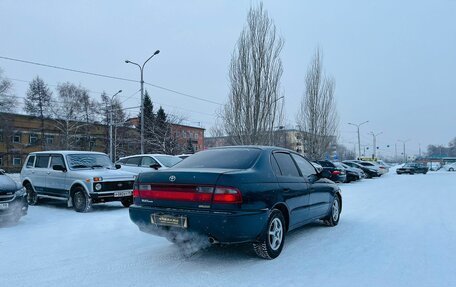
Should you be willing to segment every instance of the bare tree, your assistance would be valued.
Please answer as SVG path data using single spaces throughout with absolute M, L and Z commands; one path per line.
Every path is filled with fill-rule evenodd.
M 95 100 L 90 97 L 89 92 L 86 88 L 79 86 L 78 98 L 79 106 L 81 111 L 82 119 L 85 124 L 84 129 L 84 140 L 82 144 L 83 149 L 88 150 L 92 150 L 94 143 L 90 131 L 91 125 L 96 121 L 97 115 L 97 108 L 98 104 Z
M 51 110 L 52 92 L 42 79 L 37 76 L 30 82 L 29 87 L 26 98 L 24 100 L 24 109 L 27 114 L 33 115 L 39 117 L 41 122 L 40 133 L 41 134 L 40 141 L 43 151 L 46 143 L 44 133 L 44 119 L 51 115 Z
M 228 103 L 224 107 L 223 118 L 225 132 L 231 139 L 233 144 L 272 144 L 274 126 L 280 125 L 280 114 L 282 103 L 280 103 L 280 81 L 283 71 L 280 55 L 285 41 L 278 35 L 275 25 L 268 15 L 262 4 L 257 7 L 251 7 L 247 16 L 247 24 L 241 33 L 233 53 L 229 69 L 230 91 Z
M 3 73 L 1 69 L 0 70 L 0 112 L 14 112 L 14 109 L 15 111 L 17 105 L 17 101 L 16 97 L 13 93 L 13 86 L 12 82 L 8 79 L 3 77 Z
M 336 103 L 334 95 L 335 87 L 335 80 L 331 77 L 327 77 L 323 74 L 322 61 L 322 57 L 318 48 L 308 69 L 305 80 L 305 93 L 301 101 L 300 109 L 297 116 L 297 124 L 304 136 L 304 152 L 310 159 L 321 159 L 328 150 L 331 144 L 336 144 L 336 134 L 338 126 L 338 118 L 336 108 Z
M 75 148 L 80 140 L 77 136 L 85 125 L 82 121 L 80 101 L 82 93 L 81 89 L 72 83 L 66 82 L 57 86 L 58 95 L 58 99 L 55 105 L 53 105 L 53 111 L 55 127 L 61 132 L 62 147 L 66 149 L 71 149 Z

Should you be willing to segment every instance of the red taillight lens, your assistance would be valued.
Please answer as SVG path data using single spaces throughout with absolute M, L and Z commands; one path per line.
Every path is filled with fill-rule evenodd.
M 134 189 L 133 192 L 133 197 L 136 198 L 140 196 L 140 193 L 138 189 Z
M 332 171 L 332 175 L 339 175 L 342 173 L 340 171 L 334 170 L 336 171 Z
M 213 203 L 232 204 L 238 203 L 242 203 L 242 196 L 239 190 L 231 187 L 216 187 L 214 193 L 213 199 Z
M 204 202 L 211 203 L 213 187 L 181 186 L 179 185 L 167 186 L 140 185 L 136 195 L 144 199 L 160 200 L 181 201 Z M 135 189 L 134 195 L 136 191 Z

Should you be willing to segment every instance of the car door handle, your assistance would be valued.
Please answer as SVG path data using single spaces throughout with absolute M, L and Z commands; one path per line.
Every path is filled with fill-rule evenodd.
M 283 192 L 290 192 L 290 189 L 288 188 L 283 188 Z
M 52 172 L 47 172 L 47 175 L 50 175 L 51 173 Z

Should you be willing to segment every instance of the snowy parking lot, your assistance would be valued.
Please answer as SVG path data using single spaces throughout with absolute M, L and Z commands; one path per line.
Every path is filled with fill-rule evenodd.
M 288 234 L 283 252 L 277 259 L 270 261 L 257 258 L 247 246 L 213 247 L 202 250 L 190 255 L 164 239 L 140 232 L 134 224 L 130 222 L 127 209 L 116 203 L 94 206 L 93 211 L 85 214 L 77 213 L 61 204 L 46 202 L 38 206 L 31 206 L 28 213 L 17 225 L 0 227 L 0 287 L 17 286 L 456 286 L 456 225 L 453 220 L 456 216 L 456 173 L 446 172 L 430 172 L 425 175 L 396 175 L 393 171 L 379 178 L 341 185 L 344 203 L 340 224 L 334 228 L 329 228 L 317 222 Z

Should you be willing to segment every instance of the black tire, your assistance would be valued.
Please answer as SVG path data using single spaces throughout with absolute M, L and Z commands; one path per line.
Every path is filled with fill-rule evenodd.
M 340 219 L 341 207 L 340 200 L 339 196 L 336 195 L 332 203 L 329 215 L 325 218 L 323 220 L 325 224 L 332 227 L 338 225 Z
M 266 226 L 266 229 L 261 237 L 261 241 L 253 243 L 253 248 L 256 254 L 260 257 L 266 259 L 273 259 L 279 256 L 282 250 L 284 245 L 286 232 L 285 221 L 283 214 L 278 209 L 273 209 L 269 216 L 268 222 Z
M 122 205 L 127 208 L 131 206 L 133 204 L 133 200 L 131 196 L 130 198 L 125 198 L 121 200 Z
M 27 201 L 28 205 L 36 205 L 38 202 L 38 196 L 36 192 L 34 190 L 31 184 L 30 183 L 26 183 L 24 186 L 26 189 L 27 197 Z
M 87 196 L 85 192 L 81 187 L 77 187 L 73 195 L 72 199 L 73 203 L 73 207 L 76 212 L 80 212 L 83 213 L 87 212 L 91 209 L 92 203 L 91 199 Z

